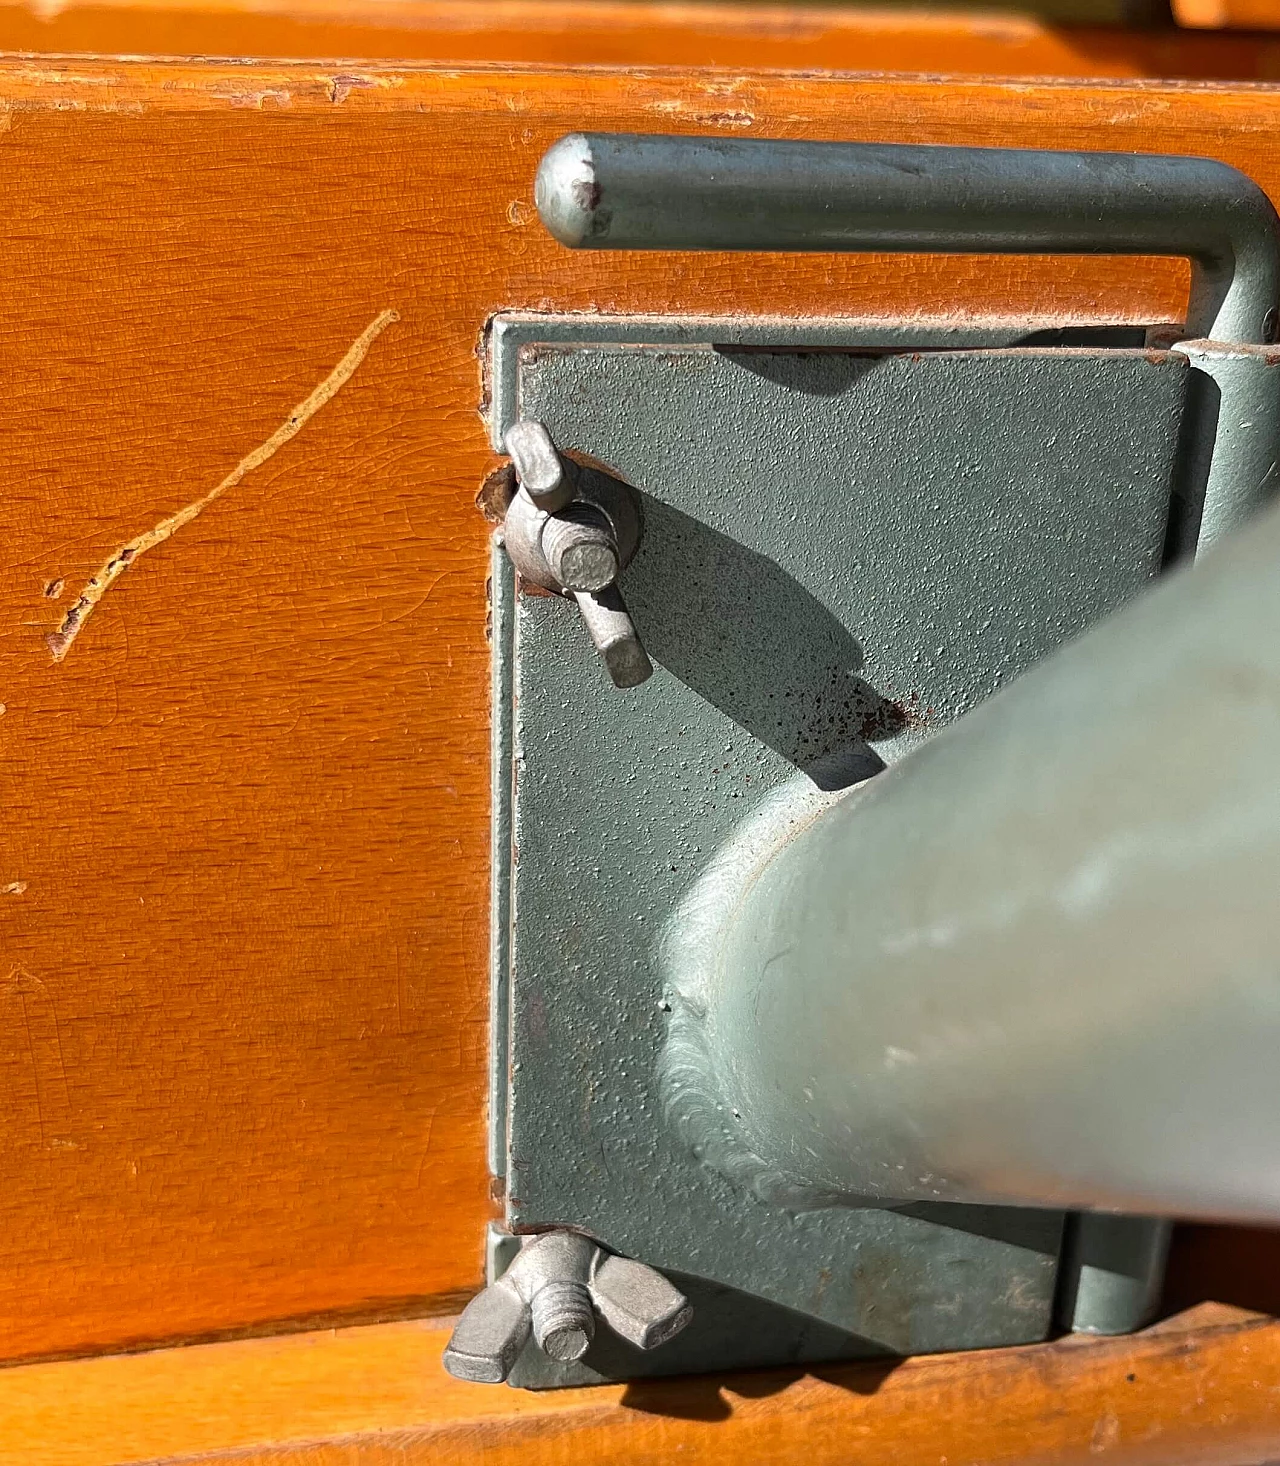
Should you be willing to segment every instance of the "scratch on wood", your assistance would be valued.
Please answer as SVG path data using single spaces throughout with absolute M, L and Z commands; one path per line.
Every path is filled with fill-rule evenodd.
M 375 87 L 377 82 L 372 78 L 356 74 L 338 74 L 332 78 L 329 87 L 329 98 L 334 105 L 341 105 L 353 89 Z
M 209 492 L 117 550 L 88 581 L 55 630 L 44 637 L 55 662 L 62 662 L 95 608 L 122 573 L 143 554 L 156 547 L 199 516 L 213 502 L 264 463 L 296 435 L 309 420 L 336 395 L 360 366 L 374 340 L 388 325 L 400 319 L 396 310 L 384 310 L 365 328 L 333 370 L 289 416 L 268 439 L 243 458 L 229 474 Z
M 18 965 L 0 983 L 0 1004 L 11 1003 L 22 1023 L 31 1072 L 36 1128 L 41 1146 L 55 1146 L 60 1141 L 69 1142 L 72 1123 L 69 1088 L 58 1020 L 51 995 L 43 982 Z
M 0 894 L 9 895 L 22 895 L 28 889 L 28 883 L 23 881 L 15 881 L 9 883 L 0 889 Z
M 291 92 L 282 88 L 271 88 L 257 91 L 247 90 L 227 90 L 219 88 L 215 92 L 226 99 L 232 107 L 249 108 L 261 111 L 267 109 L 269 105 L 276 108 L 289 108 L 292 103 Z

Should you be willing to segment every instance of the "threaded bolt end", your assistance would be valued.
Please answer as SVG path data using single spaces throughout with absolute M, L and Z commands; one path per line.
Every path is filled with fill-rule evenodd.
M 548 518 L 542 532 L 542 547 L 548 566 L 558 582 L 568 591 L 595 592 L 610 584 L 616 579 L 620 569 L 618 553 L 611 528 L 601 515 L 589 509 L 575 509 Z
M 544 1284 L 531 1299 L 532 1330 L 537 1344 L 548 1357 L 559 1362 L 569 1362 L 582 1358 L 594 1337 L 595 1323 L 592 1301 L 585 1285 L 576 1281 L 552 1281 Z

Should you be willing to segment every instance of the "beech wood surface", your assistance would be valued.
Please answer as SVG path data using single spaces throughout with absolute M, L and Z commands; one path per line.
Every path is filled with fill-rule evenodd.
M 234 1462 L 241 1466 L 562 1466 L 669 1466 L 673 1461 L 696 1466 L 796 1466 L 1079 1466 L 1100 1461 L 1152 1466 L 1252 1466 L 1275 1458 L 1280 1390 L 1280 1323 L 1210 1305 L 1132 1339 L 1068 1339 L 1051 1345 L 883 1364 L 719 1376 L 538 1394 L 455 1382 L 439 1367 L 447 1326 L 411 1322 L 0 1370 L 0 1466 L 123 1466 L 127 1463 Z
M 1174 151 L 1222 157 L 1280 196 L 1274 89 L 1107 84 L 1038 85 L 754 73 L 0 61 L 0 174 L 6 189 L 0 462 L 8 513 L 0 597 L 0 747 L 6 817 L 0 851 L 0 1359 L 77 1353 L 325 1320 L 444 1312 L 480 1285 L 483 1224 L 495 1209 L 483 1161 L 488 855 L 487 533 L 473 498 L 492 461 L 477 412 L 483 323 L 498 309 L 805 315 L 994 315 L 1038 323 L 1176 319 L 1188 274 L 1178 261 L 571 254 L 549 240 L 532 211 L 532 175 L 544 147 L 573 127 Z M 92 610 L 66 648 L 67 614 L 87 595 Z
M 1264 35 L 1192 34 L 1175 29 L 1055 24 L 1031 14 L 776 4 L 657 3 L 648 0 L 301 0 L 70 0 L 66 5 L 0 5 L 0 51 L 296 58 L 333 58 L 638 66 L 793 68 L 1014 76 L 1130 77 L 1265 81 L 1280 78 L 1280 38 Z M 1225 0 L 1273 9 L 1280 0 Z M 1224 0 L 1178 0 L 1186 5 L 1219 6 Z

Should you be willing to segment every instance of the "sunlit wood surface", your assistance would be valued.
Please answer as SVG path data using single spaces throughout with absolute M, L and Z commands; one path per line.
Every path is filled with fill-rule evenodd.
M 823 5 L 653 3 L 649 0 L 114 0 L 71 0 L 66 4 L 0 5 L 0 50 L 65 53 L 297 58 L 342 58 L 515 63 L 896 71 L 950 74 L 1169 78 L 1264 81 L 1280 78 L 1280 38 L 1257 35 L 1189 33 L 1175 29 L 1060 24 L 1012 9 L 989 11 Z M 1211 17 L 1201 24 L 1222 25 L 1223 6 L 1254 6 L 1264 27 L 1278 0 L 1177 0 Z
M 1133 1340 L 1070 1340 L 1036 1348 L 920 1359 L 893 1366 L 842 1366 L 538 1394 L 453 1382 L 438 1365 L 447 1330 L 442 1324 L 407 1323 L 161 1351 L 143 1355 L 26 1366 L 0 1373 L 0 1466 L 122 1466 L 126 1463 L 224 1462 L 238 1466 L 630 1466 L 756 1466 L 939 1466 L 1090 1466 L 1097 1462 L 1157 1466 L 1250 1466 L 1275 1458 L 1280 1397 L 1280 1324 L 1208 1306 Z
M 6 186 L 0 459 L 8 515 L 0 603 L 4 839 L 0 843 L 0 1155 L 0 1357 L 10 1360 L 343 1319 L 447 1312 L 480 1283 L 482 1227 L 495 1208 L 483 1160 L 488 844 L 486 530 L 472 500 L 491 460 L 477 412 L 483 323 L 497 309 L 817 314 L 991 314 L 1036 321 L 1175 319 L 1187 274 L 1178 262 L 688 256 L 570 255 L 545 236 L 532 209 L 532 173 L 546 144 L 573 127 L 1155 150 L 1207 154 L 1238 164 L 1280 197 L 1279 93 L 1266 88 L 1015 84 L 739 74 L 24 61 L 0 62 L 0 174 Z M 417 1460 L 479 1440 L 489 1461 L 514 1460 L 523 1433 L 600 1432 L 584 1460 L 717 1460 L 759 1436 L 758 1460 L 783 1460 L 783 1437 L 832 1462 L 842 1441 L 906 1440 L 897 1460 L 938 1459 L 928 1410 L 951 1422 L 953 1449 L 973 1461 L 1002 1418 L 1058 1430 L 1170 1466 L 1169 1433 L 1186 1428 L 1187 1461 L 1255 1460 L 1278 1348 L 1270 1327 L 1219 1323 L 1150 1344 L 1155 1396 L 1114 1373 L 1127 1345 L 909 1364 L 872 1387 L 813 1379 L 733 1385 L 734 1410 L 714 1430 L 704 1383 L 544 1398 L 456 1387 L 438 1374 L 439 1328 L 423 1325 L 0 1373 L 0 1419 L 29 1408 L 65 1453 L 12 1460 L 142 1460 L 179 1452 L 144 1434 L 89 1455 L 93 1391 L 153 1390 L 193 1452 L 255 1446 L 253 1460 L 386 1461 L 399 1411 Z M 331 1412 L 279 1427 L 295 1445 L 267 1454 L 271 1395 Z M 369 1434 L 357 1456 L 303 1454 L 302 1439 Z M 373 1363 L 323 1365 L 374 1339 Z M 1067 1389 L 1098 1406 L 1088 1421 L 1063 1404 Z M 378 1415 L 376 1381 L 385 1376 L 395 1399 Z M 22 1433 L 0 1423 L 0 1456 Z M 110 1428 L 144 1429 L 125 1409 Z
M 1194 30 L 1216 30 L 1265 32 L 1280 30 L 1280 0 L 1172 0 L 1172 11 L 1179 24 Z

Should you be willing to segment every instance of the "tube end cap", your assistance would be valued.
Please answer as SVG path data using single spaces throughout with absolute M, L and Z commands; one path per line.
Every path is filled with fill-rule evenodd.
M 608 230 L 612 212 L 603 202 L 603 194 L 590 139 L 586 134 L 574 133 L 560 138 L 543 156 L 535 179 L 535 203 L 543 223 L 555 239 L 567 247 L 580 248 L 599 240 Z

